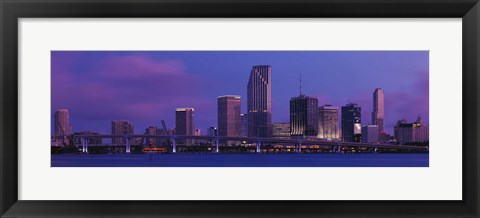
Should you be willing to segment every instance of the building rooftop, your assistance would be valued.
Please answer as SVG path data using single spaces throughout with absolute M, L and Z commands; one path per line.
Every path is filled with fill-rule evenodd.
M 188 111 L 186 110 L 194 111 L 194 108 L 176 108 L 176 111 Z
M 224 96 L 219 96 L 216 98 L 221 98 L 232 97 L 238 99 L 242 98 L 241 97 L 240 95 L 222 95 Z

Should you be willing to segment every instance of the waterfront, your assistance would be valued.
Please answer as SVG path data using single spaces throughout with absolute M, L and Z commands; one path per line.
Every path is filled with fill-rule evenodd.
M 373 153 L 357 154 L 353 153 L 339 154 L 338 153 L 332 154 L 189 154 L 186 153 L 182 154 L 78 154 L 63 154 L 51 155 L 51 167 L 429 167 L 429 153 Z

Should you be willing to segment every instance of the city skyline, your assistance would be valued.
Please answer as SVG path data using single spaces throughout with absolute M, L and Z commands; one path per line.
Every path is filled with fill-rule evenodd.
M 246 72 L 231 73 L 226 76 L 230 79 L 221 80 L 222 74 L 211 72 L 209 77 L 203 77 L 192 72 L 199 69 L 192 66 L 196 70 L 187 69 L 189 61 L 193 56 L 197 58 L 193 62 L 210 58 L 216 54 L 220 60 L 225 59 L 220 53 L 230 57 L 231 62 L 242 62 L 241 57 L 248 59 L 261 53 L 269 59 L 279 56 L 276 52 L 52 52 L 52 115 L 58 108 L 66 108 L 70 110 L 72 124 L 74 131 L 90 130 L 107 133 L 109 129 L 104 127 L 106 121 L 124 119 L 130 121 L 139 131 L 149 126 L 160 126 L 160 121 L 165 120 L 169 128 L 175 128 L 175 120 L 172 119 L 175 108 L 184 107 L 195 108 L 195 127 L 204 131 L 211 126 L 217 126 L 216 96 L 232 94 L 242 96 L 241 113 L 246 113 L 245 79 L 235 80 L 239 75 L 247 79 L 255 64 L 248 66 Z M 416 65 L 409 67 L 417 69 L 408 79 L 396 80 L 394 76 L 386 78 L 396 81 L 396 86 L 381 86 L 385 81 L 385 77 L 375 77 L 369 74 L 364 74 L 365 81 L 363 85 L 371 90 L 367 90 L 357 87 L 360 80 L 354 80 L 355 73 L 343 73 L 345 86 L 337 84 L 337 88 L 318 94 L 324 81 L 334 81 L 334 76 L 325 77 L 312 85 L 312 77 L 318 76 L 318 72 L 345 68 L 338 64 L 337 68 L 320 66 L 307 72 L 301 72 L 304 76 L 303 92 L 318 99 L 318 106 L 329 104 L 336 106 L 343 106 L 350 102 L 359 104 L 362 108 L 362 121 L 373 120 L 368 115 L 372 112 L 372 89 L 368 86 L 381 87 L 385 90 L 385 129 L 391 134 L 396 121 L 403 119 L 412 120 L 420 113 L 424 119 L 424 123 L 428 123 L 428 52 L 397 52 L 345 52 L 351 55 L 346 55 L 341 52 L 279 52 L 286 56 L 305 56 L 309 58 L 317 56 L 314 60 L 323 60 L 325 55 L 341 56 L 350 61 L 356 56 L 362 57 L 362 65 L 371 65 L 372 61 L 378 62 L 371 70 L 385 65 L 385 55 L 392 60 L 390 64 L 390 71 L 398 71 L 398 67 L 405 71 L 400 65 Z M 272 88 L 272 123 L 289 121 L 288 101 L 282 101 L 285 97 L 289 99 L 298 95 L 298 82 L 294 82 L 299 72 L 291 72 L 286 76 L 285 69 L 278 67 L 282 64 L 271 60 L 270 63 L 263 63 L 271 66 Z M 299 58 L 290 60 L 291 64 L 286 67 L 301 66 L 306 59 Z M 178 93 L 179 102 L 166 97 Z M 163 59 L 154 56 L 158 53 L 171 58 Z M 213 109 L 209 96 L 215 94 Z M 229 65 L 216 65 L 220 71 Z M 366 71 L 365 67 L 359 66 L 358 72 Z M 276 82 L 277 70 L 280 81 Z M 276 57 L 282 61 L 286 57 Z M 371 80 L 380 80 L 371 84 Z M 111 87 L 112 83 L 120 87 Z M 177 58 L 183 54 L 183 59 Z M 343 93 L 344 88 L 349 92 Z M 362 125 L 369 125 L 368 121 Z M 290 94 L 279 95 L 286 92 Z

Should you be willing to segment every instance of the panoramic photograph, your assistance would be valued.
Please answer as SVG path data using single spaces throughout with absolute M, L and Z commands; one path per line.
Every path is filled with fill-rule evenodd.
M 429 167 L 429 51 L 275 51 L 51 51 L 51 167 Z

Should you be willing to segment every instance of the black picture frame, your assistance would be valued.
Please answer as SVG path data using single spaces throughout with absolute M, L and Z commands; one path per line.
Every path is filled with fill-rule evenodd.
M 354 217 L 479 217 L 479 156 L 478 141 L 479 99 L 480 6 L 477 0 L 279 0 L 145 0 L 141 1 L 129 0 L 110 1 L 74 0 L 0 0 L 1 32 L 0 117 L 0 214 L 4 217 L 184 217 L 335 217 L 343 216 Z M 18 201 L 18 194 L 18 87 L 18 18 L 64 18 L 173 17 L 211 17 L 215 18 L 238 17 L 301 18 L 312 17 L 360 17 L 383 18 L 390 17 L 427 18 L 438 18 L 451 17 L 462 18 L 463 60 L 462 64 L 463 136 L 463 201 L 457 201 Z

